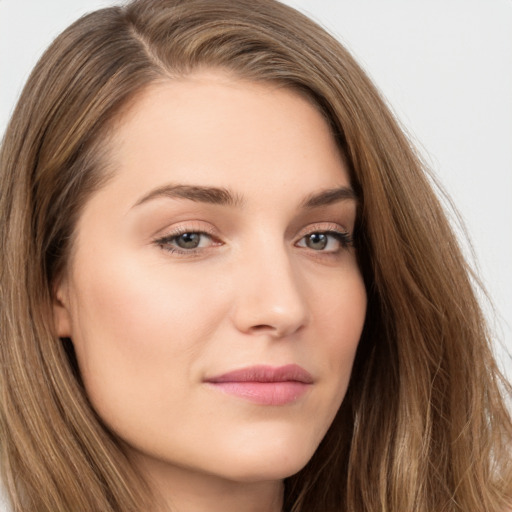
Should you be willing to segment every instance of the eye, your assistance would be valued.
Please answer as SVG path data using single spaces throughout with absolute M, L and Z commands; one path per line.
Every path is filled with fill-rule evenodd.
M 196 231 L 183 231 L 174 233 L 155 240 L 155 244 L 159 246 L 163 249 L 173 253 L 188 254 L 193 254 L 198 250 L 207 248 L 214 245 L 218 245 L 218 242 L 214 241 L 212 236 L 206 232 Z
M 178 236 L 173 237 L 173 241 L 179 248 L 184 249 L 194 249 L 199 247 L 204 236 L 204 235 L 200 233 L 196 233 L 192 232 L 193 233 L 184 233 Z
M 309 248 L 315 251 L 319 251 L 331 253 L 335 253 L 344 248 L 347 248 L 351 246 L 353 242 L 350 233 L 338 231 L 317 231 L 310 233 L 300 239 L 296 245 L 299 247 Z

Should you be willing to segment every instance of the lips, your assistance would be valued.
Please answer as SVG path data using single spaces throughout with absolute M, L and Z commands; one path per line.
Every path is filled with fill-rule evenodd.
M 220 391 L 262 405 L 285 405 L 295 402 L 307 392 L 314 382 L 311 374 L 298 365 L 291 364 L 279 367 L 265 366 L 261 365 L 239 369 L 220 375 L 204 379 L 207 384 Z

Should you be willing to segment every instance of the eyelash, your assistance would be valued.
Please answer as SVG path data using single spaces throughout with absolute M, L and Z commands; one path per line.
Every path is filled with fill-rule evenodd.
M 180 236 L 186 235 L 198 235 L 201 237 L 205 236 L 209 238 L 213 241 L 213 246 L 223 245 L 221 241 L 215 241 L 214 235 L 206 230 L 184 228 L 178 229 L 162 237 L 155 240 L 154 243 L 162 249 L 170 253 L 185 256 L 194 256 L 209 248 L 200 247 L 187 249 L 172 246 Z M 311 249 L 311 251 L 328 256 L 336 256 L 342 251 L 354 246 L 354 241 L 352 236 L 349 232 L 336 229 L 322 229 L 314 227 L 303 235 L 295 245 L 308 250 L 308 246 L 298 246 L 298 243 L 313 235 L 326 235 L 335 239 L 340 245 L 339 249 L 328 251 Z

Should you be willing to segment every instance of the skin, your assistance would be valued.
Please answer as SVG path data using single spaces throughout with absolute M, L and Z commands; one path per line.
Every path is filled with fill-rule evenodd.
M 58 284 L 54 312 L 59 336 L 71 337 L 90 402 L 109 428 L 122 440 L 131 459 L 146 475 L 163 502 L 178 511 L 280 511 L 282 503 L 282 480 L 300 470 L 308 462 L 330 425 L 345 394 L 366 311 L 366 293 L 353 246 L 345 242 L 354 228 L 357 201 L 349 196 L 331 199 L 330 204 L 302 206 L 310 196 L 341 187 L 351 189 L 347 169 L 324 118 L 308 100 L 287 89 L 239 80 L 217 71 L 201 72 L 182 79 L 155 84 L 141 94 L 116 128 L 109 152 L 114 176 L 87 201 L 76 228 L 76 240 L 66 273 Z M 314 377 L 305 394 L 283 405 L 262 405 L 224 392 L 204 382 L 206 378 L 257 364 L 276 366 L 298 364 Z M 206 203 L 203 197 L 181 197 L 153 192 L 171 184 L 228 188 L 234 200 L 227 204 Z M 180 248 L 177 234 L 201 232 L 197 249 Z

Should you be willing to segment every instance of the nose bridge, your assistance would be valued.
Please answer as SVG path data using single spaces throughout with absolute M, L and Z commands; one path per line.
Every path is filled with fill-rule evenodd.
M 308 311 L 305 291 L 299 269 L 293 265 L 291 254 L 282 238 L 276 236 L 272 239 L 268 236 L 264 236 L 249 247 L 242 251 L 238 287 L 237 301 L 235 307 L 235 322 L 240 330 L 247 332 L 263 332 L 277 336 L 283 336 L 293 333 L 307 323 Z

